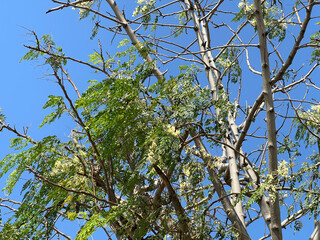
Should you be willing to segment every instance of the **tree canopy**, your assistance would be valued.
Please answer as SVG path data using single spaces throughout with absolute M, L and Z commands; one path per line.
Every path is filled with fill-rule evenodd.
M 80 59 L 67 55 L 63 49 L 63 43 L 58 43 L 49 35 L 40 36 L 31 30 L 33 43 L 25 46 L 27 51 L 21 60 L 38 61 L 49 67 L 48 76 L 60 89 L 60 95 L 50 95 L 43 108 L 52 110 L 43 120 L 38 131 L 54 122 L 61 124 L 68 119 L 72 124 L 67 140 L 59 133 L 38 139 L 28 134 L 28 128 L 14 127 L 14 123 L 6 120 L 5 111 L 0 112 L 0 134 L 14 133 L 16 137 L 11 139 L 12 152 L 0 160 L 0 177 L 7 180 L 4 192 L 9 196 L 0 199 L 1 215 L 0 239 L 72 239 L 58 223 L 78 221 L 74 234 L 77 240 L 89 239 L 98 229 L 105 239 L 261 239 L 281 240 L 297 231 L 304 231 L 307 222 L 318 221 L 320 198 L 319 186 L 320 144 L 319 131 L 320 117 L 319 94 L 320 86 L 317 82 L 320 60 L 319 1 L 242 0 L 236 1 L 218 0 L 214 1 L 182 0 L 165 1 L 157 0 L 137 0 L 133 12 L 129 6 L 121 10 L 114 0 L 78 0 L 72 1 L 50 0 L 57 5 L 46 12 L 53 15 L 58 11 L 68 14 L 68 7 L 78 12 L 80 20 L 88 17 L 92 22 L 92 41 L 96 41 L 97 49 L 88 54 L 88 59 Z M 87 89 L 81 92 L 77 87 L 79 83 L 68 70 L 69 63 L 75 63 L 94 75 L 95 79 L 88 79 Z M 21 200 L 14 199 L 11 194 L 22 186 Z M 316 223 L 315 230 L 310 239 L 318 239 Z

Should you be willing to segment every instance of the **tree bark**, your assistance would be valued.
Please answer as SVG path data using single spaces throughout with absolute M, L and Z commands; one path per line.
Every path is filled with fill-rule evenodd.
M 277 147 L 277 141 L 275 119 L 275 115 L 273 99 L 271 86 L 270 68 L 269 61 L 269 55 L 267 47 L 267 33 L 265 27 L 262 9 L 261 2 L 260 0 L 254 0 L 255 10 L 255 15 L 257 27 L 259 38 L 259 43 L 261 62 L 262 71 L 263 89 L 264 100 L 266 105 L 267 125 L 268 137 L 268 155 L 269 173 L 271 177 L 271 181 L 272 185 L 269 193 L 271 197 L 270 206 L 271 220 L 270 231 L 272 240 L 282 240 L 282 232 L 280 212 L 279 199 L 278 192 L 274 190 L 278 182 L 278 170 Z
M 224 88 L 219 82 L 220 74 L 217 69 L 211 51 L 207 49 L 210 45 L 210 40 L 204 24 L 205 19 L 200 20 L 196 13 L 196 5 L 198 4 L 193 4 L 191 0 L 184 0 L 185 3 L 192 20 L 193 20 L 195 31 L 198 41 L 199 48 L 205 69 L 207 78 L 211 89 L 212 93 L 213 100 L 218 100 L 219 96 L 218 91 Z M 227 147 L 227 153 L 229 160 L 229 169 L 231 178 L 232 189 L 232 193 L 239 194 L 241 189 L 240 188 L 238 173 L 238 168 L 236 162 L 237 157 L 233 150 Z M 261 208 L 263 217 L 269 229 L 270 223 L 270 210 L 268 202 L 268 198 L 264 195 L 259 201 L 259 205 Z M 239 139 L 239 133 L 237 125 L 235 123 L 235 119 L 229 113 L 228 122 L 234 136 L 235 143 L 237 143 Z M 257 188 L 258 180 L 256 172 L 252 168 L 250 164 L 247 164 L 247 167 L 245 167 L 245 172 L 253 182 L 255 188 Z M 236 212 L 240 220 L 244 223 L 244 218 L 245 216 L 242 207 L 242 202 L 238 201 L 236 208 Z M 215 110 L 217 116 L 219 116 L 220 110 L 221 109 L 217 108 Z M 225 136 L 225 141 L 227 141 L 229 145 L 232 145 L 230 141 Z M 238 150 L 242 151 L 241 146 Z
M 207 169 L 211 179 L 213 186 L 217 193 L 219 197 L 224 208 L 224 209 L 233 225 L 237 230 L 239 234 L 239 239 L 244 240 L 249 240 L 251 239 L 244 224 L 242 222 L 237 213 L 232 205 L 222 184 L 220 180 L 218 175 L 213 167 L 208 167 Z M 211 156 L 208 152 L 202 141 L 200 137 L 194 139 L 194 141 L 196 146 L 200 153 L 201 157 L 207 166 L 210 166 Z M 191 135 L 192 137 L 196 137 L 196 133 L 192 131 L 191 130 Z
M 139 41 L 136 35 L 130 26 L 128 22 L 114 0 L 106 0 L 112 9 L 117 18 L 121 24 L 124 30 L 125 30 L 133 45 L 137 47 L 138 50 L 141 54 L 146 62 L 151 63 L 153 60 L 150 55 L 145 53 L 143 50 L 144 47 L 139 45 Z M 154 67 L 153 72 L 156 78 L 158 79 L 162 79 L 163 77 L 163 75 L 159 69 L 160 68 Z
M 309 239 L 310 240 L 320 240 L 320 232 L 319 234 L 320 228 L 320 221 L 316 221 L 315 223 L 315 227 L 314 231 Z

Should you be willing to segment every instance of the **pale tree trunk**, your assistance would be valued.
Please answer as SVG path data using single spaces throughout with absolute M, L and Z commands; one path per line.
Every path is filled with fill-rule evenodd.
M 319 234 L 320 228 L 320 221 L 316 221 L 315 224 L 315 228 L 310 238 L 308 239 L 311 240 L 320 240 L 320 232 Z
M 254 0 L 255 8 L 255 13 L 257 28 L 259 36 L 259 46 L 261 59 L 262 73 L 263 87 L 263 91 L 264 99 L 266 107 L 267 123 L 268 139 L 268 155 L 269 173 L 272 179 L 272 186 L 270 191 L 271 199 L 270 203 L 271 221 L 270 231 L 272 240 L 282 240 L 282 232 L 280 212 L 279 199 L 278 193 L 275 189 L 277 185 L 278 177 L 277 142 L 275 120 L 275 115 L 273 99 L 271 86 L 271 82 L 269 60 L 269 56 L 266 39 L 267 39 L 267 34 L 264 23 L 262 8 L 260 0 Z
M 213 185 L 220 199 L 225 211 L 228 215 L 228 217 L 232 223 L 235 228 L 237 229 L 239 236 L 240 240 L 251 240 L 250 236 L 249 235 L 245 226 L 239 217 L 239 215 L 235 210 L 231 203 L 223 186 L 218 176 L 218 175 L 213 167 L 208 167 L 208 172 L 210 176 Z M 212 157 L 207 150 L 202 141 L 200 137 L 196 138 L 196 134 L 195 132 L 191 132 L 191 136 L 195 138 L 195 144 L 201 155 L 201 157 L 204 161 L 207 166 L 213 165 L 212 164 Z
M 208 51 L 209 40 L 207 31 L 203 19 L 200 23 L 198 15 L 196 13 L 196 4 L 194 4 L 189 0 L 185 0 L 185 4 L 192 19 L 195 27 L 195 31 L 197 36 L 199 48 L 200 49 L 202 58 L 204 62 L 204 66 L 206 71 L 207 79 L 208 79 L 213 96 L 213 100 L 218 100 L 219 96 L 218 92 L 222 87 L 219 83 L 219 79 L 220 75 L 215 64 L 211 51 Z M 233 195 L 231 196 L 231 200 L 235 207 L 235 211 L 244 228 L 246 228 L 244 218 L 245 214 L 244 214 L 242 205 L 242 201 L 236 199 L 239 194 L 241 190 L 238 173 L 239 171 L 237 165 L 235 151 L 226 146 L 226 150 L 229 162 L 229 167 L 231 183 L 231 187 Z M 232 145 L 227 135 L 224 140 L 227 145 Z M 215 109 L 218 118 L 220 111 L 219 107 Z M 207 166 L 210 166 L 210 160 L 208 163 Z
M 196 13 L 196 8 L 197 4 L 193 4 L 191 0 L 185 0 L 186 7 L 190 16 L 193 21 L 198 42 L 199 48 L 204 65 L 209 84 L 213 95 L 213 100 L 218 100 L 219 96 L 218 91 L 224 88 L 220 82 L 219 83 L 220 74 L 217 69 L 210 50 L 208 50 L 210 42 L 204 20 L 200 21 Z M 234 203 L 235 198 L 241 191 L 239 180 L 238 172 L 239 172 L 237 165 L 236 158 L 236 154 L 233 149 L 226 147 L 227 156 L 229 161 L 229 170 L 231 179 L 231 183 L 232 193 L 235 194 L 232 198 Z M 265 221 L 268 227 L 270 226 L 270 211 L 267 197 L 264 194 L 259 203 Z M 249 163 L 245 168 L 245 174 L 248 175 L 249 179 L 253 181 L 253 187 L 257 189 L 258 183 L 258 178 L 256 172 L 252 168 Z M 229 114 L 228 122 L 232 132 L 235 143 L 239 140 L 239 134 L 238 127 L 235 123 L 234 117 Z M 237 202 L 235 210 L 244 226 L 244 219 L 245 215 L 243 211 L 242 201 Z M 224 142 L 231 146 L 233 145 L 230 141 L 226 135 Z M 216 107 L 216 115 L 219 116 L 220 109 Z M 240 149 L 241 153 L 243 151 Z

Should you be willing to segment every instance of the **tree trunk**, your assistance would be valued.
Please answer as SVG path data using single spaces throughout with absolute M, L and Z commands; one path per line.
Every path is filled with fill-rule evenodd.
M 272 179 L 271 180 L 272 185 L 269 193 L 271 197 L 270 205 L 271 221 L 270 231 L 272 240 L 282 240 L 282 232 L 279 201 L 278 193 L 275 189 L 278 183 L 278 177 L 277 142 L 274 106 L 271 86 L 271 82 L 269 60 L 269 56 L 266 39 L 267 39 L 267 34 L 264 23 L 262 8 L 260 0 L 254 0 L 255 8 L 255 13 L 258 35 L 259 33 L 259 40 L 262 71 L 263 89 L 263 93 L 266 106 L 267 123 L 268 139 L 268 153 L 269 169 L 269 173 Z
M 310 238 L 308 239 L 311 240 L 320 240 L 320 232 L 319 234 L 320 228 L 320 221 L 316 221 L 315 224 L 315 228 Z

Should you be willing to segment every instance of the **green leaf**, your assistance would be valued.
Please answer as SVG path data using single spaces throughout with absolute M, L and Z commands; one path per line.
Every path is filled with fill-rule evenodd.
M 33 60 L 38 58 L 38 57 L 43 55 L 44 54 L 38 51 L 32 50 L 31 50 L 25 54 L 21 59 L 20 62 L 22 62 L 24 60 Z
M 46 116 L 40 125 L 39 128 L 43 127 L 45 124 L 49 124 L 60 118 L 65 111 L 67 111 L 67 109 L 64 102 L 63 97 L 50 95 L 48 100 L 43 107 L 43 109 L 50 108 L 55 108 L 55 111 Z

